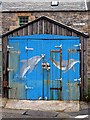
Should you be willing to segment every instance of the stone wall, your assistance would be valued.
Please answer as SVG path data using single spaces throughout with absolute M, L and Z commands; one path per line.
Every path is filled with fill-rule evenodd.
M 29 21 L 31 21 L 43 15 L 47 16 L 58 21 L 63 23 L 69 26 L 71 26 L 81 31 L 85 31 L 86 32 L 88 28 L 88 23 L 87 25 L 88 21 L 88 12 L 23 12 L 19 13 L 3 13 L 2 18 L 3 29 L 3 33 L 7 33 L 6 32 L 18 27 L 19 23 L 18 18 L 18 16 L 29 16 Z
M 84 32 L 88 32 L 90 36 L 90 21 L 89 17 L 90 19 L 89 15 L 90 17 L 90 12 L 86 12 L 82 11 L 83 12 L 24 12 L 18 13 L 20 12 L 13 13 L 15 12 L 9 13 L 2 13 L 2 21 L 3 33 L 7 33 L 6 32 L 14 29 L 18 27 L 19 27 L 18 15 L 19 16 L 29 16 L 29 21 L 35 20 L 37 18 L 44 15 L 45 16 L 47 16 L 58 21 L 59 22 L 61 22 L 67 25 L 79 30 L 80 31 Z M 88 75 L 90 75 L 90 66 L 89 68 L 90 64 L 90 40 L 89 38 L 88 45 Z

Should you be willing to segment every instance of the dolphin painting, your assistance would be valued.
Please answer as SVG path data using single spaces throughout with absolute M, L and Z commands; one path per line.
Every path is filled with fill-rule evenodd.
M 44 55 L 40 56 L 36 56 L 32 57 L 27 60 L 24 60 L 20 61 L 22 62 L 22 67 L 20 71 L 20 75 L 23 79 L 24 75 L 28 72 L 28 69 L 31 73 L 32 71 L 35 67 L 36 67 L 39 62 L 44 56 Z
M 62 65 L 60 69 L 60 62 L 58 62 L 50 58 L 51 62 L 59 69 L 63 70 L 64 72 L 62 73 L 64 73 L 71 69 L 71 67 L 74 71 L 74 66 L 75 64 L 80 62 L 80 61 L 72 59 L 66 60 L 62 60 Z

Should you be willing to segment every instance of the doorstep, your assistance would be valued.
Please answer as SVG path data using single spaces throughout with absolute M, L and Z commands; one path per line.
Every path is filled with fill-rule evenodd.
M 33 101 L 31 100 L 20 100 L 12 99 L 8 99 L 6 104 L 5 108 L 16 109 L 27 109 L 34 110 L 49 111 L 64 112 L 75 112 L 79 111 L 80 107 L 79 101 L 58 101 L 50 100 L 52 101 L 38 100 Z

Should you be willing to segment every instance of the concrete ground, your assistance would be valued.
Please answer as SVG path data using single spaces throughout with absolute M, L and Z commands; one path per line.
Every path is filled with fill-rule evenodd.
M 90 113 L 90 104 L 84 103 L 86 102 L 72 101 L 36 101 L 20 100 L 12 100 L 2 99 L 2 104 L 0 106 L 3 108 L 1 109 L 0 110 L 0 116 L 3 116 L 0 118 L 65 118 L 65 119 L 69 118 L 73 118 L 78 117 L 85 118 L 89 117 Z
M 82 110 L 78 112 L 68 112 L 70 113 L 65 112 L 61 112 L 51 111 L 47 111 L 33 110 L 18 110 L 14 109 L 2 108 L 2 110 L 0 112 L 2 114 L 2 118 L 61 118 L 66 119 L 78 117 L 87 118 L 89 118 L 88 111 L 88 110 L 84 109 L 86 110 Z
M 50 111 L 46 111 L 32 110 L 21 110 L 9 109 L 3 108 L 2 111 L 2 118 L 71 118 L 71 116 L 69 114 L 61 112 Z

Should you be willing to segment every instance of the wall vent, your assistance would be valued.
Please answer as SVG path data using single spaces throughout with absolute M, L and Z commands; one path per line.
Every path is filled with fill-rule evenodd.
M 59 2 L 57 1 L 51 1 L 51 6 L 58 6 L 59 4 Z

